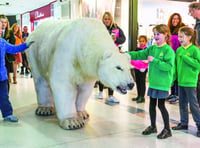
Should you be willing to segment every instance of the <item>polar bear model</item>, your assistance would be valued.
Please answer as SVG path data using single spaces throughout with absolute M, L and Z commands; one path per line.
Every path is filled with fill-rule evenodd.
M 38 107 L 36 110 L 36 115 L 49 115 L 53 114 L 54 106 L 56 111 L 60 126 L 65 129 L 75 129 L 83 127 L 89 116 L 85 109 L 86 104 L 94 86 L 95 81 L 99 79 L 102 83 L 123 94 L 126 94 L 127 90 L 133 88 L 133 80 L 130 73 L 130 60 L 126 54 L 120 54 L 105 26 L 99 20 L 93 19 L 77 19 L 72 21 L 60 20 L 49 20 L 39 25 L 33 33 L 29 37 L 26 41 L 36 41 L 30 48 L 27 53 L 33 76 L 37 95 Z

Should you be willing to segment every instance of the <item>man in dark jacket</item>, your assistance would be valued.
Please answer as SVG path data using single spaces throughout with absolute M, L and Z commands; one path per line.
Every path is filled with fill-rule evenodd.
M 198 36 L 198 44 L 200 48 L 200 2 L 192 2 L 189 6 L 189 13 L 195 20 L 196 18 L 196 23 L 194 28 L 197 32 Z M 200 107 L 200 73 L 199 75 L 197 87 L 197 96 L 199 104 Z
M 19 74 L 24 75 L 24 68 L 25 70 L 25 74 L 29 74 L 29 70 L 30 71 L 28 62 L 27 57 L 25 52 L 23 52 L 21 53 L 22 57 L 22 62 L 23 60 L 21 68 L 21 73 Z M 22 36 L 24 43 L 29 35 L 28 31 L 28 27 L 26 26 L 23 27 L 23 28 Z

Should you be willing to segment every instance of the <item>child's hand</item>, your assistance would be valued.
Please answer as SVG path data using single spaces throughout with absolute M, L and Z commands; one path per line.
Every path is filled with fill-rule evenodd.
M 125 53 L 121 50 L 119 50 L 120 53 Z
M 148 56 L 148 61 L 152 62 L 154 59 L 154 57 L 152 56 Z
M 31 42 L 26 42 L 27 46 L 29 47 L 36 41 L 29 41 Z

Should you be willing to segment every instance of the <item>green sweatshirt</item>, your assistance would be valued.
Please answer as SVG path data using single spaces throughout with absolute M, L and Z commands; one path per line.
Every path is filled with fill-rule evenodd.
M 182 46 L 177 49 L 176 54 L 176 69 L 178 82 L 178 86 L 189 87 L 196 87 L 197 85 L 198 76 L 200 69 L 200 52 L 198 47 L 192 44 L 186 49 L 183 47 Z
M 165 46 L 159 47 L 156 45 L 154 45 L 150 46 L 143 50 L 139 51 L 126 52 L 131 56 L 132 61 L 133 60 L 147 60 L 148 56 L 153 56 L 154 58 L 155 59 L 151 62 L 149 62 L 149 74 L 148 72 L 149 87 L 154 89 L 168 91 L 171 86 L 173 77 L 174 66 L 175 60 L 175 54 L 171 47 L 167 44 L 163 45 Z

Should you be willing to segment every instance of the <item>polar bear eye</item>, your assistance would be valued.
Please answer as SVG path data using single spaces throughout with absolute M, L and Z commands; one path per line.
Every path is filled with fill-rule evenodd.
M 120 66 L 116 66 L 117 69 L 123 71 L 123 70 Z

